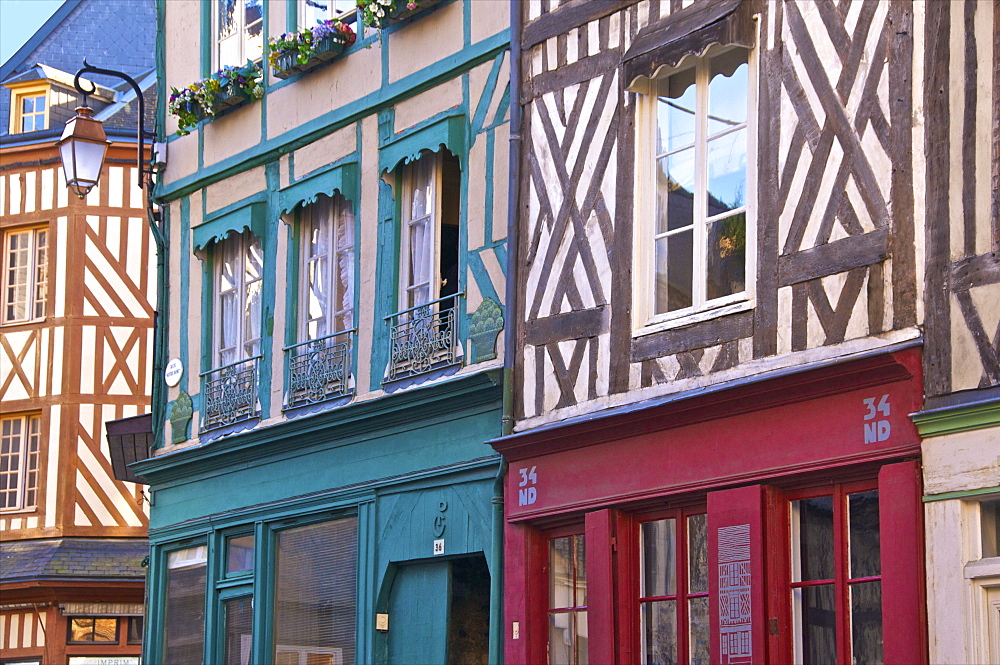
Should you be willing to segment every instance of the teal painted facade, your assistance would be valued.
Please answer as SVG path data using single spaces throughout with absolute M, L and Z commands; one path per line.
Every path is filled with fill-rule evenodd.
M 281 81 L 265 72 L 263 99 L 201 123 L 187 136 L 164 135 L 171 159 L 156 188 L 170 234 L 169 305 L 161 316 L 170 358 L 181 361 L 185 373 L 156 412 L 163 435 L 152 458 L 139 464 L 151 490 L 149 604 L 144 663 L 169 663 L 177 628 L 175 561 L 204 561 L 202 614 L 187 615 L 204 624 L 201 658 L 212 665 L 251 655 L 253 663 L 277 662 L 283 649 L 306 648 L 281 637 L 276 607 L 287 601 L 279 566 L 282 534 L 332 524 L 354 534 L 354 642 L 309 652 L 332 663 L 443 663 L 459 649 L 488 649 L 489 663 L 502 661 L 499 598 L 500 459 L 485 442 L 501 435 L 503 347 L 495 330 L 496 349 L 473 352 L 472 323 L 482 318 L 491 330 L 508 318 L 503 311 L 509 106 L 509 8 L 503 3 L 447 0 L 384 30 L 360 29 L 356 44 L 322 68 Z M 444 150 L 457 159 L 460 175 L 454 197 L 458 223 L 457 359 L 405 379 L 387 380 L 392 347 L 390 319 L 400 308 L 402 165 Z M 289 348 L 302 340 L 305 211 L 321 197 L 337 194 L 350 205 L 353 244 L 353 314 L 345 394 L 304 406 L 290 406 Z M 259 348 L 249 415 L 225 426 L 206 425 L 206 413 L 215 403 L 205 390 L 207 377 L 218 370 L 220 245 L 242 233 L 260 240 Z M 158 58 L 162 96 L 213 70 L 212 1 L 204 0 L 199 13 L 180 3 L 159 0 Z M 265 0 L 264 33 L 273 37 L 297 29 L 298 0 Z M 233 542 L 253 535 L 252 563 L 232 571 Z M 481 617 L 482 645 L 462 646 L 454 633 Z M 191 419 L 174 425 L 167 419 L 175 401 L 191 396 Z M 160 126 L 171 132 L 174 121 L 160 108 Z M 332 572 L 336 585 L 350 583 Z M 310 590 L 322 595 L 326 581 Z

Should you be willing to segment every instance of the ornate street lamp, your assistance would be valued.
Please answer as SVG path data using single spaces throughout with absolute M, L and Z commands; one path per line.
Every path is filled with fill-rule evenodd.
M 83 74 L 92 73 L 117 77 L 127 82 L 135 92 L 138 103 L 137 152 L 137 165 L 141 174 L 138 185 L 151 196 L 153 168 L 145 156 L 144 99 L 139 85 L 130 77 L 122 72 L 92 66 L 84 59 L 84 65 L 74 76 L 74 88 L 83 95 L 83 103 L 76 109 L 77 115 L 68 122 L 58 144 L 67 187 L 83 199 L 98 182 L 109 142 L 104 131 L 102 122 L 92 117 L 93 111 L 87 105 L 87 97 L 96 91 L 96 84 L 81 78 Z M 90 84 L 90 90 L 82 88 L 82 81 Z
M 77 115 L 66 124 L 63 134 L 57 145 L 59 149 L 67 186 L 72 191 L 82 200 L 98 182 L 107 148 L 110 143 L 107 139 L 102 122 L 92 117 L 93 110 L 85 105 L 76 108 Z

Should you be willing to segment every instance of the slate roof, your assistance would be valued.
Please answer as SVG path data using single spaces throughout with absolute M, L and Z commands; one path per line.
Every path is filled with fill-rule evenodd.
M 149 543 L 143 540 L 66 538 L 61 539 L 0 542 L 0 579 L 4 583 L 12 583 L 43 580 L 144 580 L 146 570 L 140 565 L 149 552 Z

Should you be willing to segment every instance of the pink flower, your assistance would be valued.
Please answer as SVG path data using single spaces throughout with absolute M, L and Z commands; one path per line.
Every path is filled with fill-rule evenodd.
M 412 10 L 416 9 L 417 5 L 417 2 L 411 1 L 406 4 L 406 6 L 408 10 Z

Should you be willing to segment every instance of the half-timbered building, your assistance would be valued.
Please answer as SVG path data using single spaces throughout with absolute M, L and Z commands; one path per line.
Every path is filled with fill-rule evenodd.
M 913 416 L 922 438 L 926 541 L 929 659 L 936 664 L 1000 662 L 1000 433 L 1000 132 L 1000 2 L 927 3 L 926 14 L 926 51 L 920 55 L 925 87 L 920 94 L 926 119 L 923 130 L 925 158 L 915 200 L 926 221 L 924 336 L 926 398 L 923 410 Z
M 996 373 L 996 5 L 989 2 L 650 0 L 632 2 L 525 1 L 512 30 L 512 48 L 521 70 L 513 94 L 523 109 L 519 188 L 511 194 L 517 214 L 514 386 L 515 433 L 491 443 L 510 463 L 505 492 L 506 659 L 513 663 L 775 663 L 928 662 L 921 441 L 910 414 L 925 409 L 924 393 L 978 400 L 995 397 Z M 996 436 L 978 432 L 966 461 L 996 465 Z M 947 476 L 952 441 L 942 441 L 936 472 Z M 997 491 L 995 465 L 974 487 Z M 930 626 L 940 632 L 953 616 L 942 610 Z M 962 546 L 948 535 L 948 556 Z M 942 575 L 962 575 L 958 564 Z
M 484 442 L 501 434 L 503 344 L 506 257 L 510 15 L 508 3 L 467 0 L 362 3 L 307 0 L 159 0 L 162 108 L 169 160 L 156 189 L 168 232 L 170 297 L 160 321 L 169 340 L 166 404 L 153 407 L 160 438 L 153 456 L 133 466 L 151 485 L 151 556 L 146 663 L 249 663 L 304 664 L 498 662 L 500 650 L 500 491 L 501 458 Z
M 149 407 L 150 366 L 155 302 L 155 252 L 147 223 L 146 202 L 136 174 L 135 98 L 100 78 L 90 102 L 105 123 L 111 143 L 99 186 L 82 200 L 66 188 L 56 143 L 81 96 L 73 87 L 73 74 L 87 54 L 72 37 L 81 26 L 92 26 L 94 50 L 124 29 L 134 41 L 130 44 L 106 44 L 94 60 L 110 67 L 122 63 L 152 93 L 152 39 L 154 19 L 152 2 L 69 0 L 0 70 L 3 94 L 0 98 L 0 290 L 0 662 L 38 665 L 137 664 L 141 653 L 148 504 L 138 484 L 116 480 L 105 439 L 106 421 L 145 413 Z

